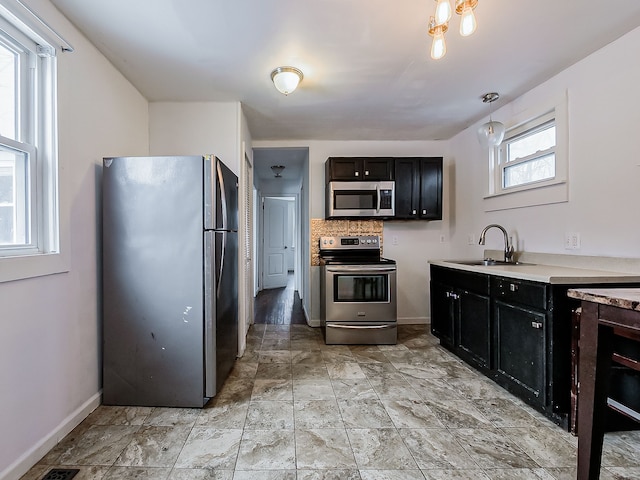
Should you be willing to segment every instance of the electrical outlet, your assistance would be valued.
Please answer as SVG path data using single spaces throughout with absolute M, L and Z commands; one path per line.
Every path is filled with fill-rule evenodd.
M 399 239 L 397 235 L 393 235 L 392 240 L 392 244 L 394 245 L 398 245 L 399 243 Z
M 579 232 L 565 232 L 565 239 L 564 243 L 565 245 L 565 249 L 570 250 L 575 250 L 581 248 L 581 238 Z
M 440 243 L 445 243 L 445 239 L 446 241 L 445 235 L 440 235 Z
M 567 232 L 565 232 L 564 244 L 564 248 L 568 250 L 571 249 L 571 233 Z
M 475 235 L 474 233 L 470 233 L 469 235 L 468 233 L 468 245 L 475 245 L 476 243 Z
M 572 249 L 580 249 L 581 245 L 581 241 L 580 234 L 579 232 L 573 232 L 571 236 L 571 243 Z

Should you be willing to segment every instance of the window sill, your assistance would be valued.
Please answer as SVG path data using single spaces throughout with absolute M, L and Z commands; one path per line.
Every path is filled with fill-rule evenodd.
M 69 268 L 67 256 L 61 253 L 51 253 L 49 254 L 40 254 L 10 257 L 0 257 L 0 283 L 8 282 L 50 275 L 69 272 Z
M 568 185 L 566 181 L 528 189 L 484 196 L 484 203 L 485 211 L 493 211 L 511 209 L 557 203 L 567 202 L 569 199 Z

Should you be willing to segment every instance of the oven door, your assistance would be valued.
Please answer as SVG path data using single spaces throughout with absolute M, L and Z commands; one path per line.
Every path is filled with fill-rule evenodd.
M 325 315 L 324 322 L 395 322 L 397 318 L 396 283 L 396 265 L 372 265 L 326 265 L 324 279 L 324 299 Z

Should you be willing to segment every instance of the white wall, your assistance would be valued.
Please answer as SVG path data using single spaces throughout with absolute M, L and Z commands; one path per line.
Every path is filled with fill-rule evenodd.
M 640 50 L 640 27 L 495 112 L 493 118 L 507 123 L 512 116 L 564 95 L 568 95 L 569 135 L 569 202 L 485 213 L 483 202 L 485 161 L 475 136 L 476 125 L 461 133 L 451 141 L 451 152 L 455 167 L 454 171 L 455 209 L 451 225 L 452 252 L 459 257 L 481 257 L 483 246 L 467 246 L 467 234 L 474 233 L 476 240 L 482 228 L 489 223 L 500 223 L 519 239 L 519 248 L 531 252 L 640 258 L 640 224 L 635 210 L 640 203 L 640 88 L 640 63 L 633 60 L 633 52 Z M 581 236 L 581 250 L 564 250 L 564 232 L 579 232 Z M 497 231 L 487 236 L 487 248 L 502 249 L 501 237 Z
M 58 58 L 59 163 L 62 228 L 70 229 L 71 243 L 63 246 L 70 254 L 69 272 L 19 281 L 0 283 L 0 433 L 0 479 L 15 479 L 38 460 L 99 403 L 101 386 L 100 221 L 100 176 L 103 156 L 148 154 L 148 106 L 146 100 L 113 67 L 110 63 L 71 26 L 47 0 L 28 0 L 27 4 L 65 37 L 76 49 L 74 53 L 63 53 Z
M 195 155 L 214 154 L 224 162 L 236 175 L 240 176 L 240 169 L 242 122 L 242 114 L 239 102 L 153 102 L 149 104 L 150 132 L 150 155 Z

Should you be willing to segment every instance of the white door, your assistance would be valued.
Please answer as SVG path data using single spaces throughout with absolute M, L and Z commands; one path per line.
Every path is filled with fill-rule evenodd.
M 287 285 L 287 274 L 288 274 L 286 253 L 287 245 L 287 238 L 286 238 L 288 214 L 288 201 L 283 199 L 268 197 L 264 197 L 264 233 L 263 256 L 264 261 L 263 270 L 263 288 L 267 289 L 283 287 Z

